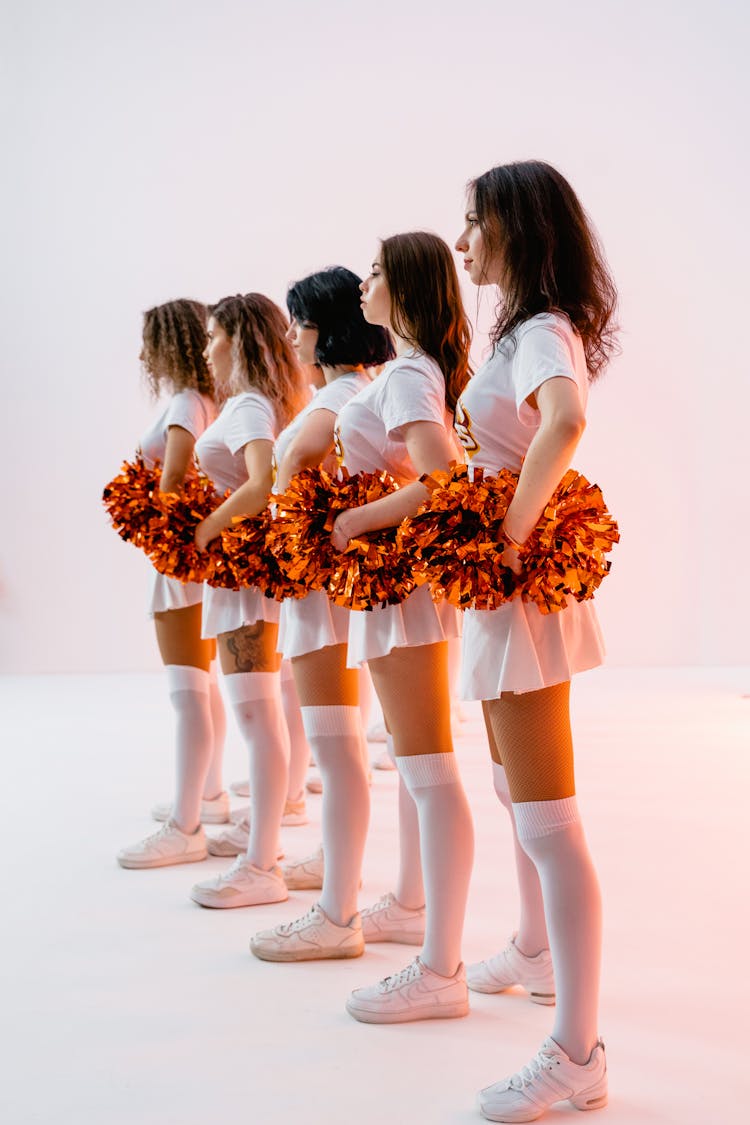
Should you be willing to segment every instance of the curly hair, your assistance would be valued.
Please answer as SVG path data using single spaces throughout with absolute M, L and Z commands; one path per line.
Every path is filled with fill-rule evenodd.
M 223 329 L 232 342 L 233 369 L 229 385 L 230 395 L 250 390 L 258 390 L 273 402 L 280 430 L 288 424 L 304 405 L 304 375 L 286 335 L 289 325 L 281 309 L 270 298 L 258 293 L 224 297 L 207 311 Z
M 471 340 L 471 328 L 463 306 L 456 268 L 451 251 L 443 240 L 430 232 L 419 231 L 391 236 L 381 241 L 381 263 L 391 297 L 391 322 L 394 331 L 436 361 L 442 370 L 446 385 L 446 401 L 452 411 L 471 374 L 469 355 Z
M 595 230 L 570 184 L 555 168 L 541 161 L 524 161 L 494 167 L 468 184 L 486 247 L 502 254 L 503 274 L 502 295 L 491 337 L 494 345 L 508 339 L 520 324 L 540 312 L 564 312 L 581 337 L 592 382 L 604 369 L 615 350 L 617 292 Z
M 143 315 L 143 343 L 141 358 L 144 375 L 154 395 L 158 396 L 166 385 L 173 393 L 190 388 L 213 397 L 214 393 L 212 378 L 203 354 L 207 343 L 206 326 L 208 313 L 205 306 L 197 301 L 179 299 L 148 309 Z
M 316 363 L 320 366 L 355 366 L 376 367 L 393 358 L 395 353 L 389 333 L 382 327 L 370 324 L 363 318 L 360 302 L 360 279 L 356 274 L 342 266 L 331 266 L 290 285 L 286 298 L 289 314 L 299 322 L 314 325 L 319 332 L 315 350 Z

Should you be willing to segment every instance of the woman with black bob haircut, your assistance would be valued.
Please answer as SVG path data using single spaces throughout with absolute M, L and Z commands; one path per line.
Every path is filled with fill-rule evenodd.
M 300 919 L 254 935 L 250 949 L 263 960 L 282 961 L 358 957 L 364 952 L 364 936 L 357 901 L 369 816 L 369 787 L 366 744 L 359 706 L 359 671 L 346 667 L 350 610 L 332 604 L 324 592 L 315 590 L 302 599 L 289 599 L 282 604 L 278 648 L 291 663 L 300 701 L 305 732 L 323 781 L 322 848 L 310 857 L 282 868 L 289 889 L 323 889 L 318 902 Z M 387 330 L 364 320 L 360 306 L 360 279 L 351 271 L 337 265 L 292 284 L 286 298 L 292 322 L 287 335 L 302 364 L 318 364 L 325 381 L 312 400 L 276 440 L 275 455 L 278 468 L 275 490 L 282 491 L 297 472 L 322 464 L 334 451 L 334 429 L 340 410 L 372 383 L 366 368 L 381 365 L 395 355 Z M 291 764 L 290 773 L 300 770 L 290 789 L 303 784 L 307 761 Z
M 554 1029 L 533 1060 L 517 1074 L 480 1091 L 481 1112 L 492 1121 L 532 1121 L 554 1102 L 570 1099 L 578 1109 L 595 1109 L 608 1102 L 605 1051 L 597 1032 L 601 926 L 600 892 L 576 804 L 569 702 L 571 676 L 602 663 L 603 647 L 593 602 L 571 602 L 559 612 L 542 614 L 534 603 L 515 598 L 494 611 L 466 610 L 464 621 L 461 695 L 482 701 L 497 796 L 511 817 L 521 904 L 520 924 L 504 951 L 466 969 L 470 989 L 494 994 L 521 984 L 537 1004 L 557 1004 Z M 568 181 L 547 163 L 532 161 L 494 167 L 469 184 L 465 228 L 455 245 L 474 284 L 497 286 L 500 298 L 491 355 L 460 396 L 455 423 L 471 467 L 493 476 L 504 467 L 520 475 L 504 524 L 504 561 L 516 574 L 522 570 L 525 544 L 573 457 L 584 427 L 589 383 L 603 371 L 614 349 L 616 291 L 592 226 Z

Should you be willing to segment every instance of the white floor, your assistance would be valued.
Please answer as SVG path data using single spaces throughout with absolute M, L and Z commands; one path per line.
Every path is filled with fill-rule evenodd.
M 118 848 L 152 829 L 148 805 L 170 795 L 170 710 L 159 676 L 57 677 L 0 679 L 6 774 L 2 789 L 4 846 L 2 1122 L 65 1125 L 195 1125 L 210 1121 L 266 1123 L 477 1123 L 474 1090 L 526 1063 L 550 1028 L 552 1013 L 517 994 L 472 997 L 472 1013 L 464 1020 L 386 1027 L 357 1025 L 342 1008 L 348 991 L 406 965 L 416 951 L 400 946 L 374 946 L 352 963 L 267 965 L 248 954 L 248 938 L 255 930 L 302 914 L 316 896 L 297 892 L 283 905 L 233 911 L 204 911 L 186 898 L 191 883 L 229 861 L 144 872 L 123 871 L 113 861 Z M 611 1105 L 596 1118 L 607 1125 L 747 1122 L 748 1080 L 748 779 L 750 771 L 750 681 L 750 669 L 614 670 L 583 675 L 574 687 L 579 796 L 605 895 L 605 957 L 601 1030 L 608 1047 Z M 477 824 L 477 855 L 466 927 L 465 956 L 471 961 L 498 950 L 514 927 L 516 904 L 508 826 L 493 794 L 478 710 L 472 705 L 456 732 L 458 753 Z M 395 868 L 395 774 L 373 773 L 373 816 L 364 872 L 363 905 L 389 889 Z M 319 841 L 320 797 L 312 797 L 310 826 L 282 831 L 287 856 L 303 855 Z M 246 773 L 236 735 L 228 751 L 227 779 Z M 550 1112 L 549 1121 L 579 1120 L 569 1105 Z

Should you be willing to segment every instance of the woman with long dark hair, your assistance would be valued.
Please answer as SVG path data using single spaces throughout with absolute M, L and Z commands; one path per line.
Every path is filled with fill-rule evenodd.
M 347 1002 L 348 1012 L 363 1022 L 392 1022 L 466 1015 L 469 1004 L 460 944 L 473 855 L 473 829 L 469 808 L 456 766 L 451 737 L 446 641 L 457 634 L 456 613 L 444 604 L 435 605 L 424 586 L 399 603 L 351 614 L 348 643 L 350 667 L 367 662 L 392 738 L 403 791 L 399 801 L 402 870 L 397 895 L 390 894 L 361 915 L 365 941 L 404 940 L 423 945 L 422 953 L 406 969 L 374 986 L 355 990 Z M 387 470 L 402 486 L 389 496 L 338 515 L 332 534 L 333 545 L 343 551 L 351 538 L 397 524 L 415 512 L 428 493 L 419 476 L 446 467 L 456 454 L 451 435 L 452 411 L 468 377 L 470 332 L 449 247 L 433 233 L 416 232 L 384 238 L 361 289 L 364 319 L 389 329 L 397 355 L 370 386 L 349 401 L 340 413 L 336 428 L 338 456 L 350 472 Z
M 151 811 L 155 819 L 166 822 L 161 830 L 119 852 L 118 861 L 124 868 L 150 868 L 203 860 L 207 855 L 202 823 L 223 823 L 229 819 L 229 798 L 222 785 L 222 761 L 226 722 L 215 671 L 215 642 L 201 637 L 202 584 L 181 582 L 154 572 L 149 610 L 152 617 L 176 720 L 176 785 L 174 801 L 156 805 Z M 144 314 L 141 359 L 145 376 L 155 397 L 169 396 L 165 407 L 140 443 L 140 452 L 148 467 L 161 462 L 160 488 L 164 493 L 178 490 L 190 468 L 195 443 L 216 416 L 213 382 L 203 354 L 206 342 L 206 308 L 197 301 L 179 299 L 151 308 Z
M 581 1110 L 607 1104 L 605 1048 L 597 1035 L 601 921 L 599 889 L 576 803 L 569 707 L 570 676 L 601 663 L 604 651 L 592 601 L 573 602 L 557 613 L 542 614 L 534 604 L 515 598 L 494 611 L 465 611 L 461 695 L 482 701 L 491 754 L 495 790 L 512 821 L 521 903 L 520 925 L 504 951 L 466 970 L 470 988 L 490 994 L 521 984 L 537 1004 L 557 1004 L 554 1029 L 533 1060 L 517 1074 L 480 1092 L 482 1114 L 494 1121 L 531 1121 L 556 1101 L 569 1099 Z M 492 168 L 469 185 L 465 229 L 455 245 L 474 284 L 497 286 L 500 297 L 491 355 L 460 396 L 455 424 L 471 466 L 491 475 L 504 467 L 521 475 L 504 524 L 504 562 L 518 574 L 523 565 L 524 545 L 571 461 L 583 430 L 589 383 L 602 372 L 613 350 L 615 290 L 593 229 L 571 186 L 559 172 L 543 162 L 523 162 Z

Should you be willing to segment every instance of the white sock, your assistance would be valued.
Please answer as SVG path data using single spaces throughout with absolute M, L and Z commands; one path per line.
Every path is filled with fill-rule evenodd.
M 426 930 L 422 958 L 425 964 L 439 974 L 452 977 L 461 963 L 461 944 L 468 891 L 473 861 L 474 839 L 472 818 L 453 752 L 397 757 L 396 762 L 400 773 L 415 801 L 418 813 L 426 900 Z
M 363 663 L 358 670 L 358 688 L 359 708 L 361 716 L 360 737 L 361 751 L 365 770 L 369 777 L 370 769 L 369 749 L 367 739 L 367 731 L 369 727 L 374 692 L 371 679 L 367 665 Z
M 598 1037 L 598 1003 L 601 945 L 601 904 L 599 886 L 579 817 L 575 796 L 561 800 L 514 803 L 513 808 L 520 842 L 535 864 L 539 875 L 544 901 L 556 987 L 556 1014 L 552 1036 L 575 1063 L 582 1064 L 587 1061 Z
M 346 925 L 357 911 L 358 889 L 369 821 L 370 802 L 369 787 L 360 752 L 361 720 L 359 708 L 350 706 L 315 706 L 302 708 L 303 721 L 322 779 L 322 830 L 324 861 L 323 889 L 319 899 L 323 911 L 337 925 Z
M 283 709 L 290 739 L 290 751 L 287 800 L 298 801 L 303 799 L 305 782 L 310 760 L 310 750 L 303 722 L 298 694 L 290 661 L 283 661 L 281 667 L 281 689 Z
M 398 800 L 399 843 L 399 869 L 395 887 L 395 896 L 399 904 L 409 909 L 419 909 L 425 905 L 425 893 L 423 879 L 420 841 L 419 820 L 416 805 L 399 771 Z M 386 750 L 392 761 L 397 765 L 392 734 L 386 733 Z
M 213 732 L 212 745 L 212 754 L 203 792 L 204 799 L 212 799 L 218 796 L 224 789 L 223 778 L 223 759 L 226 734 L 226 716 L 217 673 L 217 663 L 214 659 L 209 666 L 209 699 Z
M 508 812 L 512 829 L 520 903 L 520 919 L 515 941 L 517 947 L 525 956 L 533 957 L 549 946 L 542 893 L 537 869 L 518 839 L 516 824 L 505 768 L 492 760 L 492 768 L 494 788 L 500 802 Z
M 166 665 L 165 669 L 171 701 L 176 715 L 176 788 L 171 817 L 182 831 L 190 834 L 196 831 L 200 823 L 201 800 L 204 789 L 205 776 L 210 764 L 212 741 L 212 731 L 209 692 L 209 673 L 200 668 L 180 665 Z
M 248 749 L 251 815 L 247 859 L 256 866 L 268 870 L 277 862 L 279 827 L 286 797 L 289 754 L 289 736 L 282 708 L 280 677 L 278 672 L 231 673 L 225 677 L 226 692 L 243 739 Z

